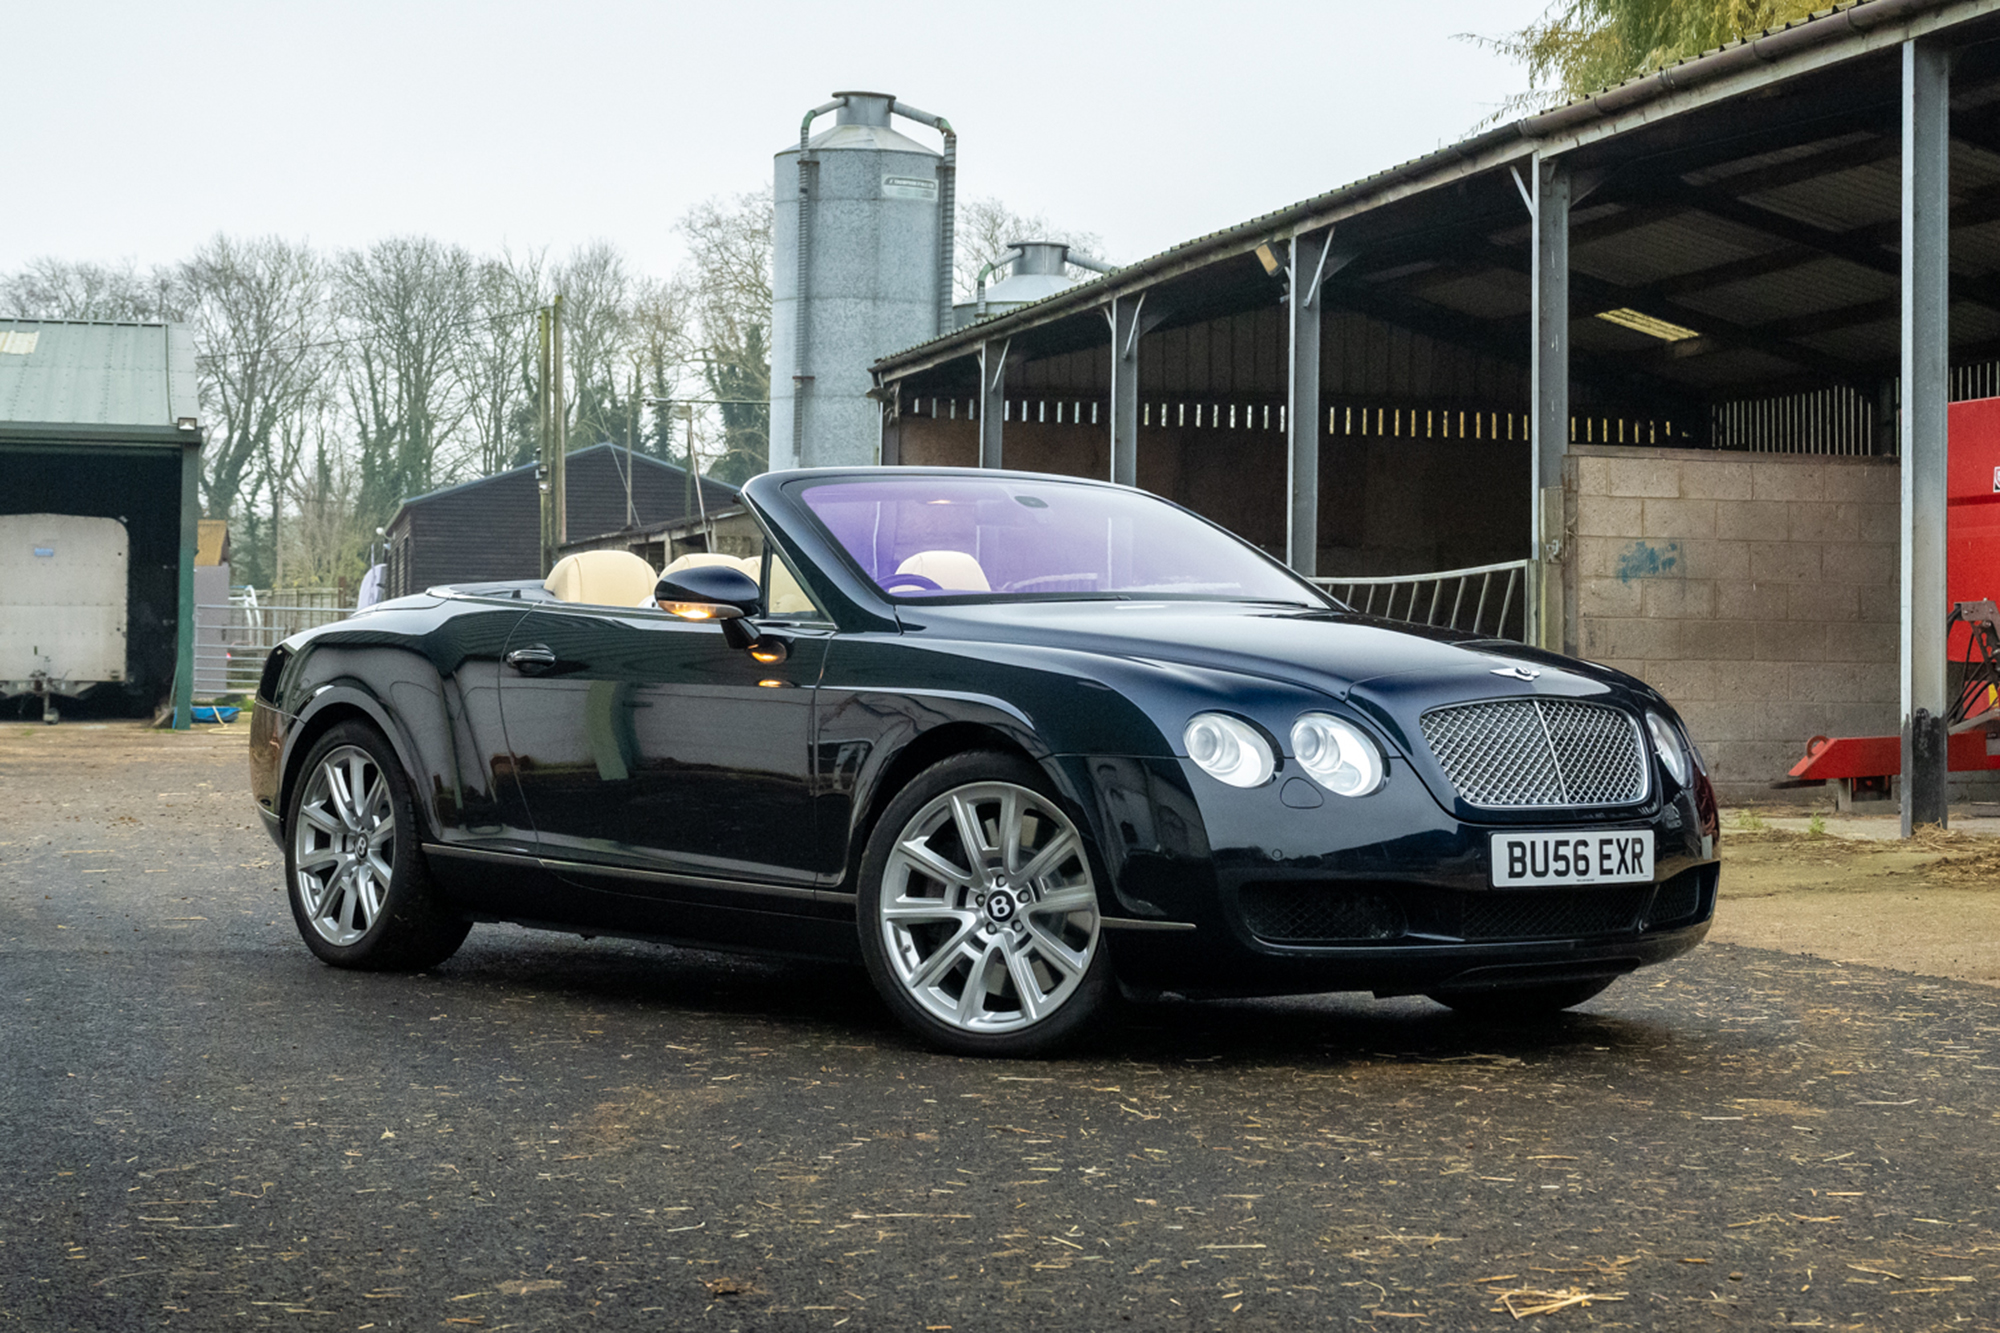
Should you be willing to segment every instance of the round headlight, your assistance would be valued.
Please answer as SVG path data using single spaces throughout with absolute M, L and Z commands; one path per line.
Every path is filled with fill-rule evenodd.
M 1686 787 L 1691 775 L 1690 759 L 1675 728 L 1659 713 L 1647 712 L 1646 726 L 1663 766 L 1678 785 Z
M 1364 796 L 1380 788 L 1386 771 L 1381 753 L 1372 740 L 1354 726 L 1329 714 L 1308 713 L 1296 720 L 1291 733 L 1292 750 L 1299 763 L 1314 780 L 1335 794 L 1352 797 Z
M 1228 785 L 1245 788 L 1256 787 L 1269 780 L 1275 769 L 1275 758 L 1269 745 L 1255 729 L 1239 719 L 1221 713 L 1204 713 L 1191 718 L 1184 732 L 1184 743 L 1189 757 L 1203 770 Z

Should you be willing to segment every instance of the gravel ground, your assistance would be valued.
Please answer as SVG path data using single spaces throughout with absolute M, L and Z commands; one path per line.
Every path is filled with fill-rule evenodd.
M 486 927 L 437 972 L 404 978 L 342 974 L 314 962 L 292 932 L 274 854 L 244 796 L 243 728 L 186 735 L 65 724 L 0 726 L 0 1324 L 31 1328 L 698 1328 L 743 1329 L 1504 1328 L 1531 1309 L 1546 1326 L 2000 1329 L 1996 1072 L 2000 1072 L 2000 994 L 1986 987 L 1726 943 L 1624 981 L 1577 1014 L 1527 1033 L 1473 1028 L 1424 1001 L 1341 998 L 1141 1006 L 1089 1050 L 1059 1062 L 983 1063 L 934 1055 L 905 1040 L 856 973 Z

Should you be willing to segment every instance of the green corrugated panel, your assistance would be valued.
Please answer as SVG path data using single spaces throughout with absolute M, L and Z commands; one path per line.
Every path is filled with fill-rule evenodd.
M 82 426 L 131 426 L 153 429 L 172 428 L 179 417 L 199 417 L 191 336 L 185 328 L 157 323 L 98 323 L 0 319 L 0 428 L 28 424 Z M 27 334 L 33 336 L 33 351 L 12 351 L 25 343 Z

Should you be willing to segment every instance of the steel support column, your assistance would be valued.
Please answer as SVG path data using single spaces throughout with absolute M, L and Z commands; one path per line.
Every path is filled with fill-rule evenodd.
M 1528 642 L 1559 651 L 1563 648 L 1559 562 L 1563 555 L 1560 522 L 1560 503 L 1552 504 L 1545 493 L 1553 487 L 1560 496 L 1563 463 L 1570 437 L 1570 363 L 1569 246 L 1571 180 L 1560 160 L 1536 155 L 1533 163 L 1531 280 L 1533 289 L 1532 320 L 1530 502 L 1532 553 L 1540 576 L 1533 580 L 1526 603 Z
M 1319 462 L 1323 431 L 1320 384 L 1321 338 L 1323 303 L 1318 299 L 1331 235 L 1330 230 L 1292 237 L 1290 251 L 1291 298 L 1288 305 L 1288 372 L 1286 425 L 1288 441 L 1287 562 L 1296 573 L 1308 577 L 1315 576 L 1319 527 Z
M 196 617 L 194 588 L 200 517 L 199 487 L 201 442 L 199 438 L 181 447 L 181 473 L 179 552 L 177 579 L 176 655 L 172 694 L 172 727 L 178 731 L 191 728 L 195 675 L 195 641 Z
M 1004 374 L 1011 339 L 996 344 L 990 340 L 981 344 L 978 358 L 980 373 L 980 388 L 978 412 L 978 467 L 1003 468 L 1003 438 L 1005 415 Z
M 1114 483 L 1136 487 L 1138 412 L 1138 354 L 1146 292 L 1117 296 L 1106 314 L 1110 326 L 1111 342 L 1109 479 Z
M 1950 51 L 1928 41 L 1909 41 L 1902 48 L 1901 345 L 1901 560 L 1900 698 L 1902 713 L 1901 826 L 1905 838 L 1919 825 L 1947 823 L 1946 559 L 1949 255 L 1949 120 Z

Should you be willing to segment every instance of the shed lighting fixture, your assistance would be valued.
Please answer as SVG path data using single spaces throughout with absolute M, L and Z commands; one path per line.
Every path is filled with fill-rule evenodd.
M 1270 241 L 1260 244 L 1253 252 L 1268 276 L 1274 277 L 1289 266 L 1289 256 L 1280 251 L 1281 242 Z
M 181 431 L 192 432 L 199 430 L 199 420 L 194 417 L 181 417 L 176 419 L 176 428 Z
M 1628 308 L 1620 308 L 1598 313 L 1595 318 L 1668 342 L 1676 342 L 1700 337 L 1699 332 Z

